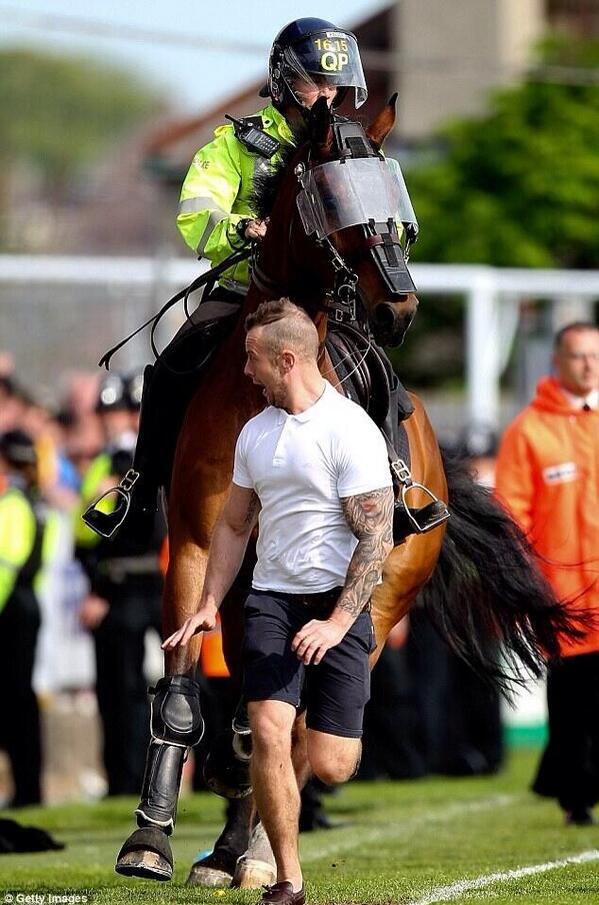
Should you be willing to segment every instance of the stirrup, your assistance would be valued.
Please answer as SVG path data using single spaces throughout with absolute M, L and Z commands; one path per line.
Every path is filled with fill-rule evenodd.
M 411 533 L 421 534 L 430 531 L 444 523 L 450 516 L 450 512 L 446 504 L 441 500 L 428 488 L 421 483 L 414 481 L 407 465 L 401 458 L 391 463 L 391 468 L 401 487 L 401 501 L 395 504 L 393 532 L 396 543 L 399 536 L 403 538 Z M 426 494 L 431 501 L 422 507 L 408 507 L 408 494 L 414 490 L 418 490 Z
M 110 489 L 103 494 L 92 504 L 88 507 L 82 515 L 82 519 L 89 528 L 102 537 L 108 539 L 112 537 L 121 526 L 126 518 L 131 504 L 131 491 L 141 474 L 133 469 L 129 469 L 118 485 Z M 98 508 L 102 502 L 114 496 L 116 497 L 115 505 L 111 512 L 104 512 Z

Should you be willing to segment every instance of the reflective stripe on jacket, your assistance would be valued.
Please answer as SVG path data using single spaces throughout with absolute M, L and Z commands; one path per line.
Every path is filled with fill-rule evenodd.
M 572 601 L 572 606 L 593 609 L 599 614 L 599 411 L 586 412 L 572 408 L 555 378 L 545 378 L 539 382 L 536 398 L 507 429 L 502 440 L 496 467 L 496 493 L 507 506 L 542 558 L 541 565 L 559 598 Z M 577 644 L 563 640 L 562 655 L 570 655 L 599 651 L 599 626 Z
M 215 131 L 215 139 L 196 152 L 182 187 L 177 222 L 178 229 L 188 246 L 200 256 L 205 256 L 214 266 L 243 245 L 235 228 L 241 219 L 256 217 L 251 203 L 256 172 L 268 173 L 269 162 L 246 148 L 236 137 L 232 125 L 221 125 Z M 284 117 L 271 104 L 254 115 L 261 118 L 264 131 L 281 142 L 282 147 L 295 144 L 293 134 Z M 244 261 L 225 273 L 220 281 L 226 287 L 231 281 L 247 286 L 249 282 L 248 262 Z M 270 161 L 276 165 L 280 160 L 280 151 Z

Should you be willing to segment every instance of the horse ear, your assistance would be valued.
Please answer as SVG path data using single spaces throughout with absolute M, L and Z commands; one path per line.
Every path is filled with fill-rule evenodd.
M 389 101 L 366 129 L 366 134 L 375 145 L 380 148 L 391 131 L 395 123 L 396 115 L 396 103 L 398 95 L 396 91 L 392 96 Z
M 313 106 L 310 113 L 309 131 L 311 143 L 323 150 L 327 150 L 330 148 L 332 141 L 331 113 L 326 98 L 320 96 Z

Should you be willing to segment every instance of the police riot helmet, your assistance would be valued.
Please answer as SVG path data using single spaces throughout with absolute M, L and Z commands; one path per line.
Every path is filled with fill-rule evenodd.
M 97 414 L 102 414 L 113 411 L 129 411 L 129 402 L 125 378 L 120 374 L 115 372 L 111 372 L 102 379 L 99 389 L 98 398 L 95 409 Z
M 268 81 L 259 94 L 264 97 L 270 96 L 277 107 L 289 102 L 302 106 L 294 91 L 294 80 L 299 79 L 305 82 L 317 84 L 323 79 L 338 90 L 333 103 L 334 108 L 341 104 L 350 88 L 354 89 L 354 105 L 357 110 L 366 100 L 368 95 L 363 68 L 355 35 L 348 30 L 336 27 L 333 23 L 317 18 L 301 18 L 286 25 L 278 34 L 274 40 L 269 59 Z

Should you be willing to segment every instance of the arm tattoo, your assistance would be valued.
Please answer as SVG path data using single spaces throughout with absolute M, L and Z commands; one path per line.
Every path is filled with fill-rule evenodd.
M 381 575 L 384 563 L 393 546 L 393 512 L 394 500 L 393 489 L 389 487 L 350 497 L 341 500 L 342 508 L 349 527 L 359 540 L 349 565 L 344 588 L 336 606 L 357 618 L 369 601 L 371 594 Z
M 260 508 L 260 501 L 258 495 L 254 492 L 253 492 L 248 505 L 244 518 L 244 525 L 247 527 L 254 527 Z

